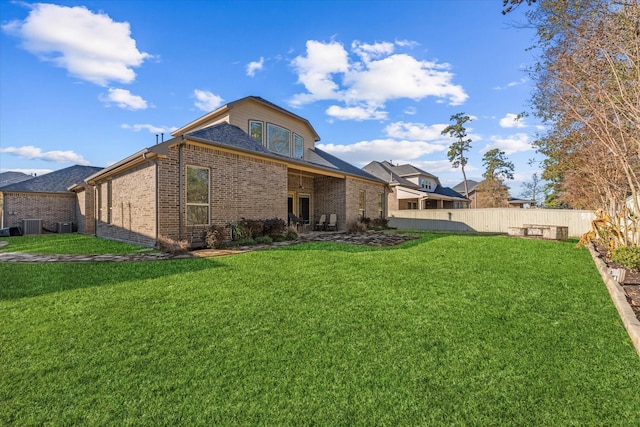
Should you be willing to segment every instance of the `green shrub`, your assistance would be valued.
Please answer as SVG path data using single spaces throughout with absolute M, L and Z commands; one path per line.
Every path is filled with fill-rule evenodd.
M 611 260 L 631 269 L 640 270 L 640 246 L 622 246 L 615 249 L 611 251 Z
M 348 230 L 351 233 L 357 233 L 364 232 L 367 230 L 367 226 L 365 222 L 359 220 L 353 222 L 349 225 Z
M 255 238 L 255 242 L 258 244 L 269 244 L 273 242 L 273 240 L 271 237 L 267 236 L 260 236 Z
M 298 235 L 295 231 L 291 230 L 289 230 L 285 236 L 285 240 L 289 241 L 297 239 Z
M 274 239 L 279 236 L 284 235 L 287 228 L 287 223 L 282 219 L 275 217 L 276 218 L 271 218 L 263 220 L 263 232 L 265 236 L 268 236 Z
M 374 229 L 388 229 L 388 219 L 384 218 L 375 218 L 370 222 L 370 227 Z
M 256 240 L 252 238 L 248 237 L 232 242 L 235 244 L 233 245 L 242 246 L 247 246 L 254 245 L 256 244 Z

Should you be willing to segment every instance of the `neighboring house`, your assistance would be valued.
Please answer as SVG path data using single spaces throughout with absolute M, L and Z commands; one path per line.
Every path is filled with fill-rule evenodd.
M 511 208 L 535 208 L 536 206 L 536 201 L 534 200 L 523 199 L 513 198 L 509 198 L 508 203 L 508 207 Z
M 345 229 L 360 217 L 386 215 L 385 206 L 378 203 L 384 199 L 387 189 L 385 182 L 315 147 L 320 138 L 307 120 L 259 97 L 250 96 L 227 104 L 174 131 L 171 139 L 144 149 L 88 177 L 84 183 L 73 187 L 86 218 L 86 232 L 102 237 L 153 246 L 159 236 L 192 241 L 211 225 L 224 226 L 242 219 L 288 218 L 292 214 L 313 225 L 322 214 L 338 214 L 337 230 Z
M 478 208 L 478 186 L 480 183 L 474 180 L 467 180 L 467 187 L 469 192 L 468 197 L 471 208 Z M 529 200 L 513 198 L 509 198 L 508 203 L 508 208 L 528 208 L 535 207 L 535 200 Z M 463 194 L 465 193 L 464 181 L 460 182 L 460 183 L 453 187 L 453 190 Z
M 450 188 L 442 186 L 438 178 L 431 174 L 409 164 L 401 165 L 394 165 L 386 161 L 380 162 L 374 161 L 361 168 L 369 173 L 388 183 L 390 190 L 387 196 L 387 206 L 389 210 L 420 209 L 452 209 L 463 208 L 467 206 L 468 200 L 462 195 Z
M 76 165 L 63 169 L 0 187 L 0 228 L 22 226 L 25 219 L 40 219 L 43 228 L 55 231 L 57 223 L 74 223 L 79 231 L 84 232 L 84 214 L 79 210 L 75 193 L 69 190 L 71 186 L 81 183 L 89 176 L 103 169 L 98 167 Z
M 468 193 L 466 196 L 469 200 L 469 208 L 477 208 L 477 189 L 479 182 L 472 180 L 467 180 L 467 185 Z M 455 191 L 465 196 L 465 186 L 463 180 L 462 182 L 451 188 Z

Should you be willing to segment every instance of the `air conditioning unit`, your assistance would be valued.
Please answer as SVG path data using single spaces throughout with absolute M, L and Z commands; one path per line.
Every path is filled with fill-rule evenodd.
M 72 233 L 72 223 L 70 222 L 57 222 L 56 231 L 58 233 Z
M 42 219 L 23 219 L 23 231 L 24 235 L 30 235 L 41 234 L 42 226 Z

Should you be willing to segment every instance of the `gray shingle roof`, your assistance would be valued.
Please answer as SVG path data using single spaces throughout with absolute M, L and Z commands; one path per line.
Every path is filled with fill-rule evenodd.
M 187 136 L 214 142 L 236 148 L 268 154 L 273 154 L 272 152 L 249 136 L 248 134 L 238 127 L 225 122 L 212 126 L 207 127 L 187 134 Z
M 371 174 L 382 180 L 391 184 L 397 184 L 406 187 L 418 189 L 418 185 L 407 180 L 399 175 L 393 170 L 393 166 L 389 163 L 385 161 L 383 162 L 372 161 L 367 165 L 362 168 L 362 169 Z
M 450 197 L 454 197 L 464 199 L 466 200 L 466 197 L 452 189 L 448 187 L 444 187 L 440 185 L 437 185 L 436 190 L 435 188 L 434 193 Z
M 27 180 L 32 178 L 32 176 L 21 172 L 9 171 L 0 173 L 0 188 L 4 186 L 16 183 Z
M 69 193 L 68 188 L 75 184 L 80 184 L 89 176 L 103 169 L 99 167 L 76 165 L 42 175 L 37 176 L 24 181 L 0 187 L 0 190 L 5 191 L 38 192 Z
M 467 180 L 467 184 L 469 192 L 470 193 L 474 191 L 479 184 L 479 182 L 472 180 Z M 461 193 L 462 194 L 465 190 L 464 181 L 463 181 L 456 185 L 456 186 L 452 187 L 453 190 Z
M 188 133 L 186 137 L 197 139 L 204 142 L 213 142 L 217 144 L 263 154 L 273 157 L 279 157 L 286 160 L 334 169 L 341 172 L 362 177 L 367 179 L 380 180 L 378 178 L 348 163 L 317 148 L 307 152 L 306 160 L 298 159 L 294 159 L 274 153 L 252 138 L 244 131 L 238 127 L 224 122 Z

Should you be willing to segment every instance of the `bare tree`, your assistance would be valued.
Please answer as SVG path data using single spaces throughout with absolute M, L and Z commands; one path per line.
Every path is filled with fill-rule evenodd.
M 561 197 L 575 206 L 598 207 L 606 212 L 621 235 L 619 244 L 640 244 L 640 229 L 637 218 L 630 214 L 624 200 L 630 196 L 636 213 L 640 212 L 638 193 L 640 189 L 640 0 L 540 0 L 527 13 L 529 20 L 537 30 L 540 59 L 531 74 L 536 84 L 533 102 L 538 114 L 547 124 L 549 131 L 536 142 L 540 152 L 547 156 L 543 178 L 549 179 L 561 193 Z

